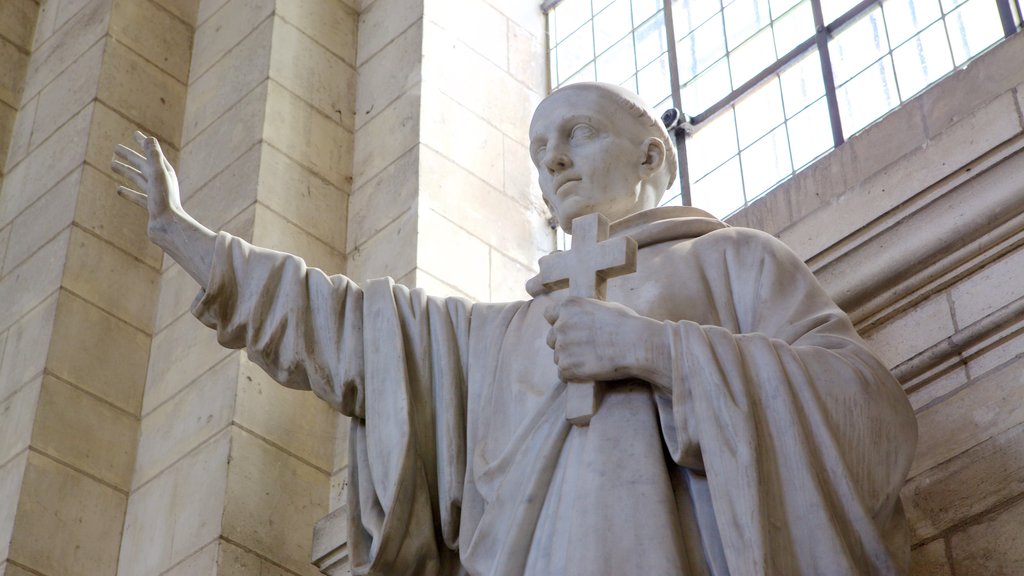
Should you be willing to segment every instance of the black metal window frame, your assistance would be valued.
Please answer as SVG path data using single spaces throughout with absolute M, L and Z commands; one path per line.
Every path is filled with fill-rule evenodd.
M 683 116 L 673 130 L 678 149 L 679 179 L 683 205 L 691 205 L 689 174 L 686 156 L 686 135 L 744 96 L 770 77 L 792 63 L 810 49 L 816 47 L 819 56 L 828 112 L 831 122 L 833 149 L 841 145 L 844 141 L 836 86 L 832 71 L 832 64 L 829 52 L 829 41 L 833 34 L 876 5 L 883 5 L 883 0 L 863 0 L 829 23 L 825 23 L 823 16 L 822 0 L 810 0 L 815 28 L 814 34 L 792 49 L 786 54 L 703 111 L 692 117 Z M 672 0 L 663 0 L 664 19 L 666 31 L 672 103 L 677 112 L 683 109 L 676 43 L 672 13 Z M 1018 21 L 1024 21 L 1024 14 L 1021 10 L 1021 0 L 991 0 L 996 3 L 1005 38 L 1018 32 Z M 565 0 L 545 0 L 540 7 L 545 14 Z M 719 0 L 720 8 L 724 9 L 723 0 Z

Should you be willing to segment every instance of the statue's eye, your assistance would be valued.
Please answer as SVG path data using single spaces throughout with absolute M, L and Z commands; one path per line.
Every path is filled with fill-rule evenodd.
M 538 145 L 533 148 L 532 155 L 533 160 L 535 164 L 539 164 L 544 155 L 546 151 L 546 145 Z
M 570 138 L 573 141 L 585 140 L 591 138 L 595 133 L 594 129 L 589 124 L 578 124 L 571 129 Z

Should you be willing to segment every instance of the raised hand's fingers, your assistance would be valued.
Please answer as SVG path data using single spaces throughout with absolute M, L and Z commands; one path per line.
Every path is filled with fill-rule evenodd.
M 144 156 L 133 150 L 125 146 L 118 144 L 115 148 L 115 158 L 132 167 L 141 172 L 147 160 Z
M 553 328 L 549 330 L 547 335 L 546 342 L 549 347 L 554 350 L 557 342 L 555 333 Z
M 549 304 L 545 309 L 543 315 L 545 319 L 549 324 L 554 325 L 557 321 L 559 317 L 560 309 L 559 304 Z
M 144 147 L 142 148 L 145 149 L 145 143 L 147 139 L 146 135 L 139 131 L 135 131 L 133 134 L 133 137 L 140 147 Z
M 117 160 L 112 160 L 111 165 L 112 170 L 117 174 L 126 178 L 140 188 L 146 188 L 146 178 L 140 171 L 128 165 Z
M 148 208 L 148 199 L 147 195 L 138 192 L 129 188 L 120 185 L 117 190 L 118 195 L 126 199 L 143 208 Z

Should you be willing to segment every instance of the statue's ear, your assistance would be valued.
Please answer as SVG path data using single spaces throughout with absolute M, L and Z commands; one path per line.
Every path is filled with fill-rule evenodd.
M 666 159 L 666 151 L 664 143 L 658 138 L 654 137 L 649 137 L 643 142 L 642 147 L 644 155 L 641 165 L 641 179 L 645 180 L 649 178 L 660 171 Z

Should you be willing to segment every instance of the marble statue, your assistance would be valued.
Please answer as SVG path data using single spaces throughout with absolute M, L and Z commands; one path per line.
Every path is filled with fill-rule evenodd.
M 917 426 L 905 394 L 796 255 L 769 234 L 729 226 L 694 207 L 655 208 L 675 177 L 675 147 L 663 126 L 635 95 L 614 86 L 591 83 L 560 88 L 540 103 L 530 127 L 531 150 L 545 200 L 566 233 L 593 212 L 608 219 L 610 240 L 629 237 L 637 247 L 634 273 L 603 275 L 597 261 L 586 264 L 604 285 L 605 302 L 562 289 L 569 274 L 557 261 L 526 285 L 532 299 L 510 303 L 474 303 L 458 298 L 437 298 L 382 278 L 358 285 L 342 275 L 328 276 L 294 256 L 264 249 L 203 227 L 181 208 L 176 177 L 155 139 L 136 134 L 141 153 L 120 145 L 112 168 L 138 188 L 118 191 L 149 210 L 149 235 L 202 286 L 192 311 L 228 348 L 246 348 L 249 357 L 285 386 L 311 391 L 351 418 L 350 543 L 354 574 L 519 576 L 901 574 L 909 567 L 909 537 L 899 495 L 914 453 Z M 594 399 L 588 421 L 569 422 L 567 392 L 579 382 L 597 382 L 577 389 Z

